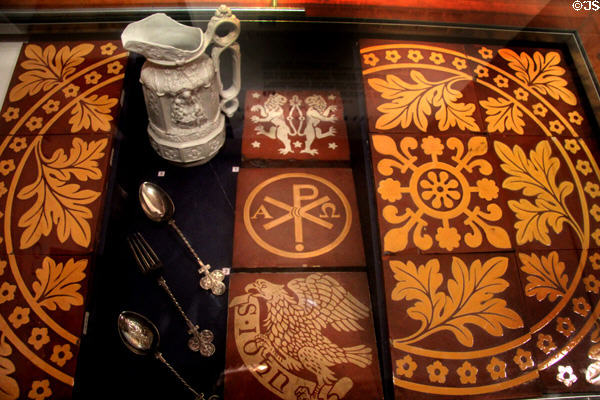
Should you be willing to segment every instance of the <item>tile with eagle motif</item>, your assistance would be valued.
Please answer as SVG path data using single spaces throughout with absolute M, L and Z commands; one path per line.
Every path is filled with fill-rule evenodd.
M 297 267 L 312 266 L 353 267 L 364 266 L 365 260 L 352 171 L 344 168 L 243 168 L 240 172 L 238 178 L 234 235 L 233 267 Z
M 17 134 L 67 134 L 114 133 L 120 108 L 121 93 L 128 53 L 124 51 L 120 41 L 48 42 L 33 42 L 23 44 L 0 114 L 0 134 L 12 135 Z
M 367 279 L 365 272 L 339 272 L 313 273 L 234 273 L 231 278 L 229 292 L 229 314 L 226 351 L 225 400 L 238 399 L 242 392 L 246 398 L 296 400 L 327 399 L 383 399 Z
M 335 90 L 292 91 L 288 90 L 267 91 L 249 90 L 246 95 L 242 144 L 242 155 L 244 159 L 287 160 L 349 160 L 349 150 L 342 98 L 339 92 Z

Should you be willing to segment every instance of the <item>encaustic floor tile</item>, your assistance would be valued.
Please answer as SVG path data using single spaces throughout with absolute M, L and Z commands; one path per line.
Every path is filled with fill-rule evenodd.
M 370 132 L 391 133 L 442 133 L 481 132 L 483 128 L 483 122 L 478 108 L 472 73 L 474 67 L 466 56 L 463 45 L 406 41 L 361 40 L 360 46 L 367 111 Z
M 500 167 L 487 138 L 480 135 L 385 135 L 373 134 L 371 138 L 382 253 L 387 254 L 417 251 L 431 253 L 500 251 L 512 249 L 512 217 L 507 206 L 503 189 L 497 177 Z
M 348 169 L 335 168 L 285 169 L 270 168 L 266 169 L 243 168 L 238 177 L 234 239 L 233 267 L 243 267 L 364 266 L 364 257 L 361 230 L 356 201 L 352 171 Z
M 334 90 L 292 91 L 288 90 L 268 91 L 249 90 L 246 95 L 242 144 L 242 156 L 246 159 L 301 160 L 349 160 L 349 147 L 344 116 L 343 102 L 340 93 Z
M 585 101 L 575 85 L 571 66 L 560 49 L 509 47 L 485 45 L 466 45 L 466 50 L 470 61 L 477 63 L 475 83 L 479 105 L 485 120 L 486 131 L 490 133 L 505 133 L 521 135 L 541 134 L 546 136 L 569 137 L 589 136 L 592 131 Z
M 329 272 L 325 273 L 234 273 L 231 278 L 229 292 L 229 310 L 225 384 L 225 399 L 231 400 L 239 398 L 242 392 L 246 398 L 297 400 L 324 399 L 383 399 L 367 280 L 364 272 Z
M 0 218 L 3 222 L 4 229 L 0 235 L 0 242 L 7 253 L 32 254 L 81 254 L 91 252 L 95 246 L 103 208 L 104 195 L 111 151 L 111 134 L 78 137 L 72 135 L 0 136 Z
M 113 133 L 116 128 L 116 122 L 120 107 L 120 99 L 128 53 L 124 51 L 119 41 L 86 41 L 82 42 L 38 42 L 24 44 L 12 77 L 4 104 L 0 112 L 0 134 L 29 134 L 33 135 L 49 133 L 67 134 L 104 133 Z
M 84 309 L 84 299 L 87 293 L 87 283 L 91 266 L 89 257 L 75 256 L 11 255 L 1 254 L 0 259 L 0 326 L 2 333 L 0 337 L 0 360 L 4 369 L 2 389 L 6 398 L 70 398 L 73 387 L 80 337 L 83 325 Z
M 384 257 L 383 262 L 386 303 L 396 398 L 429 398 L 433 395 L 450 396 L 457 399 L 478 394 L 484 397 L 520 397 L 539 393 L 538 374 L 535 364 L 531 339 L 525 319 L 525 308 L 513 253 L 472 254 L 423 256 L 404 256 Z
M 600 242 L 600 230 L 595 216 L 600 216 L 600 210 L 597 199 L 600 195 L 600 187 L 595 160 L 588 151 L 584 140 L 570 139 L 523 137 L 507 136 L 493 141 L 493 150 L 501 162 L 502 184 L 514 222 L 516 248 L 523 249 L 557 248 L 559 249 L 596 247 Z

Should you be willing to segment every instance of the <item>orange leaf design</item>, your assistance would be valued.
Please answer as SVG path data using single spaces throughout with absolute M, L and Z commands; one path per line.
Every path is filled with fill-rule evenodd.
M 51 257 L 45 257 L 40 268 L 37 269 L 35 273 L 38 280 L 32 284 L 35 300 L 42 306 L 50 310 L 56 310 L 57 305 L 62 311 L 67 311 L 73 306 L 79 306 L 83 304 L 83 296 L 78 292 L 81 287 L 80 283 L 86 276 L 84 272 L 87 266 L 87 259 L 76 261 L 71 258 L 65 263 L 56 263 Z
M 71 112 L 72 116 L 68 122 L 72 125 L 71 129 L 71 133 L 75 133 L 85 129 L 92 129 L 94 132 L 99 131 L 110 131 L 110 122 L 114 118 L 110 115 L 111 109 L 117 104 L 118 99 L 114 98 L 110 98 L 106 95 L 98 97 L 98 95 L 92 95 L 82 99 L 76 103 Z
M 502 98 L 495 99 L 490 97 L 486 100 L 479 101 L 480 103 L 485 110 L 487 115 L 485 120 L 488 124 L 488 132 L 503 132 L 506 130 L 511 130 L 519 134 L 524 134 L 523 128 L 525 124 L 522 111 L 518 108 L 517 104 L 509 100 Z
M 9 94 L 9 98 L 11 102 L 17 101 L 28 95 L 36 95 L 40 90 L 47 91 L 60 84 L 69 76 L 73 74 L 76 70 L 76 66 L 84 62 L 84 57 L 92 51 L 94 46 L 91 44 L 81 44 L 76 46 L 72 49 L 67 46 L 62 47 L 57 53 L 54 45 L 49 45 L 43 49 L 39 46 L 35 44 L 30 44 L 25 47 L 24 53 L 27 58 L 21 65 L 24 69 L 28 70 L 19 76 L 20 82 L 12 88 Z
M 565 74 L 565 69 L 559 66 L 561 58 L 559 52 L 549 51 L 544 57 L 539 51 L 535 51 L 532 58 L 527 53 L 523 52 L 519 55 L 511 49 L 501 49 L 497 52 L 508 62 L 508 66 L 515 71 L 516 77 L 524 84 L 543 95 L 548 95 L 554 99 L 561 100 L 570 105 L 577 105 L 577 100 L 574 94 L 566 88 L 567 84 L 566 80 L 561 77 Z
M 14 373 L 16 369 L 13 362 L 8 358 L 12 353 L 12 349 L 6 341 L 3 333 L 0 340 L 0 399 L 5 400 L 14 400 L 19 398 L 20 390 L 17 382 L 14 378 L 9 376 L 10 374 Z
M 525 287 L 525 292 L 527 296 L 531 297 L 535 296 L 538 301 L 542 301 L 547 297 L 549 301 L 553 302 L 559 297 L 564 296 L 567 290 L 568 280 L 568 276 L 564 273 L 565 269 L 565 263 L 559 261 L 558 253 L 555 250 L 546 257 L 543 256 L 539 257 L 534 253 L 530 255 L 520 253 L 519 257 L 523 265 L 520 269 L 527 274 L 527 279 L 528 283 Z
M 95 201 L 101 193 L 91 190 L 81 190 L 80 185 L 73 183 L 68 183 L 72 175 L 81 181 L 89 179 L 97 180 L 102 177 L 97 160 L 104 156 L 104 149 L 108 142 L 107 138 L 87 143 L 79 138 L 74 138 L 70 156 L 66 157 L 63 150 L 59 149 L 48 159 L 41 153 L 40 142 L 35 146 L 38 171 L 38 175 L 35 181 L 21 189 L 17 196 L 20 200 L 24 200 L 35 197 L 35 202 L 19 219 L 18 226 L 25 229 L 20 238 L 20 249 L 32 247 L 43 236 L 48 236 L 55 225 L 58 239 L 62 244 L 70 237 L 74 242 L 83 247 L 87 247 L 91 241 L 91 229 L 87 219 L 92 218 L 92 212 L 85 206 Z
M 508 257 L 495 257 L 483 263 L 476 259 L 469 268 L 459 257 L 453 257 L 451 266 L 453 278 L 448 280 L 447 286 L 448 294 L 437 292 L 443 280 L 438 259 L 431 259 L 426 265 L 416 268 L 412 262 L 405 263 L 397 261 L 390 261 L 390 266 L 395 273 L 396 285 L 392 293 L 392 300 L 416 300 L 413 306 L 406 310 L 411 318 L 421 321 L 421 328 L 411 336 L 395 341 L 402 343 L 414 343 L 432 334 L 442 331 L 450 331 L 463 346 L 472 347 L 474 343 L 474 336 L 467 325 L 477 325 L 493 336 L 501 336 L 504 328 L 517 329 L 524 326 L 522 319 L 514 310 L 508 308 L 505 300 L 493 296 L 502 292 L 510 285 L 502 278 L 508 266 Z

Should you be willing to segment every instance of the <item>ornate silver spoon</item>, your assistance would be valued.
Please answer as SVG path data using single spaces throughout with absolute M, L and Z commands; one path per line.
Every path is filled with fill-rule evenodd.
M 167 361 L 158 350 L 160 338 L 157 327 L 148 319 L 142 315 L 131 311 L 122 311 L 118 317 L 118 330 L 122 341 L 129 350 L 138 355 L 147 356 L 153 356 L 164 364 L 177 378 L 184 386 L 194 394 L 196 400 L 205 400 L 204 394 L 196 392 Z M 208 400 L 216 399 L 219 397 L 213 394 Z
M 204 275 L 200 281 L 200 285 L 204 290 L 209 290 L 216 295 L 222 295 L 227 288 L 223 282 L 224 276 L 221 270 L 216 270 L 210 271 L 210 265 L 204 264 L 190 244 L 186 237 L 176 224 L 174 218 L 175 207 L 173 202 L 169 195 L 161 188 L 156 184 L 149 182 L 144 182 L 140 185 L 139 192 L 139 199 L 143 210 L 150 219 L 156 222 L 166 222 L 177 234 L 181 239 L 200 267 L 198 272 Z

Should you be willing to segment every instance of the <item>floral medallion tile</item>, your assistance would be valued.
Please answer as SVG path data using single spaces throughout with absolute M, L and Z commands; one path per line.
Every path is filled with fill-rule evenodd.
M 119 41 L 87 41 L 85 42 L 37 42 L 24 44 L 12 77 L 3 106 L 0 110 L 0 135 L 26 134 L 33 135 L 49 133 L 56 134 L 112 133 L 115 131 L 128 52 L 124 51 Z
M 382 251 L 386 254 L 409 252 L 426 252 L 433 253 L 498 251 L 512 249 L 512 219 L 504 197 L 504 191 L 497 177 L 500 167 L 487 138 L 479 135 L 402 136 L 373 134 L 371 138 L 373 166 L 375 180 Z
M 473 66 L 466 56 L 464 46 L 456 44 L 401 41 L 361 40 L 360 46 L 367 111 L 370 132 L 389 133 L 475 133 L 482 132 L 483 124 L 477 105 L 477 99 L 473 81 Z
M 230 280 L 225 387 L 225 399 L 238 399 L 243 392 L 246 398 L 298 400 L 323 399 L 383 399 L 366 273 L 360 272 L 331 272 L 322 273 L 234 273 Z
M 504 133 L 520 135 L 539 135 L 563 137 L 576 137 L 589 136 L 592 132 L 592 127 L 589 121 L 589 107 L 575 84 L 572 66 L 560 49 L 511 47 L 484 45 L 465 45 L 469 59 L 476 63 L 481 70 L 485 70 L 486 74 L 479 74 L 475 82 L 480 105 L 483 109 L 487 133 Z
M 281 90 L 268 92 L 255 90 L 251 90 L 246 93 L 244 130 L 242 140 L 242 156 L 246 159 L 301 160 L 349 160 L 349 149 L 342 99 L 340 93 L 334 90 L 295 91 Z
M 82 254 L 91 252 L 95 248 L 103 210 L 103 203 L 112 146 L 112 135 L 105 134 L 88 136 L 62 135 L 31 135 L 0 136 L 0 220 L 5 228 L 0 235 L 0 244 L 7 253 L 32 254 Z
M 538 373 L 533 355 L 533 345 L 526 320 L 523 298 L 513 253 L 473 253 L 455 255 L 411 255 L 384 257 L 383 262 L 386 303 L 396 398 L 431 398 L 436 395 L 458 398 L 474 395 L 484 398 L 495 397 L 507 398 L 539 394 Z
M 240 171 L 238 178 L 234 239 L 233 267 L 242 267 L 363 266 L 365 262 L 363 250 L 360 221 L 357 208 L 351 169 L 333 168 L 280 169 L 274 168 L 253 169 L 245 168 Z
M 83 329 L 84 307 L 84 299 L 87 293 L 87 283 L 91 267 L 90 257 L 74 256 L 12 255 L 2 254 L 0 258 L 0 331 L 0 361 L 3 366 L 2 393 L 5 399 L 29 398 L 34 399 L 59 398 L 70 398 L 73 390 L 76 362 L 79 350 L 79 338 Z

